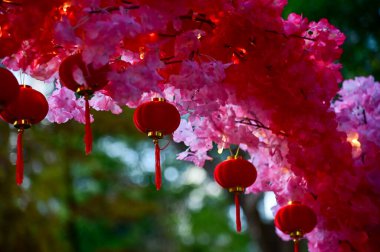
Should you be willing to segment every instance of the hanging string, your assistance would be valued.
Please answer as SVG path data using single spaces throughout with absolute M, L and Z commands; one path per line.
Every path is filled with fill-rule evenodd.
M 230 146 L 229 148 L 230 156 L 233 157 L 234 156 L 232 150 Z
M 171 143 L 171 139 L 170 138 L 166 140 L 168 140 L 168 142 L 162 147 L 160 147 L 160 149 L 161 151 L 166 149 L 170 144 Z
M 293 240 L 294 242 L 294 252 L 299 252 L 299 239 L 295 239 Z
M 155 145 L 155 182 L 157 191 L 160 190 L 162 182 L 161 174 L 160 159 L 160 148 L 158 143 L 158 139 L 154 139 L 153 142 Z
M 16 170 L 16 181 L 17 185 L 21 185 L 23 181 L 24 166 L 23 155 L 23 141 L 22 141 L 24 129 L 22 128 L 21 127 L 18 131 L 17 146 L 17 151 Z
M 239 194 L 238 192 L 235 192 L 234 199 L 235 199 L 235 203 L 236 219 L 236 228 L 237 232 L 241 233 L 241 226 L 240 211 Z
M 239 154 L 240 148 L 240 147 L 239 145 L 235 154 L 235 158 L 237 158 Z
M 85 149 L 86 155 L 89 155 L 92 151 L 92 144 L 93 140 L 92 133 L 90 117 L 90 110 L 88 94 L 84 96 L 85 102 L 85 137 L 84 135 Z

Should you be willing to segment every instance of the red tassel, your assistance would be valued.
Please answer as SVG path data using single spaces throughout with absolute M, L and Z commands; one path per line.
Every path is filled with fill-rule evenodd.
M 158 143 L 158 139 L 154 139 L 155 149 L 155 179 L 156 189 L 159 190 L 160 190 L 162 182 L 161 174 L 160 159 L 160 148 Z
M 295 239 L 294 242 L 294 252 L 299 252 L 299 239 Z
M 22 146 L 23 141 L 22 140 L 24 129 L 20 129 L 18 131 L 17 148 L 17 152 L 16 171 L 16 181 L 17 185 L 21 185 L 23 181 L 24 166 L 23 155 L 23 144 Z
M 240 211 L 239 196 L 238 192 L 235 192 L 235 197 L 234 195 L 235 200 L 235 204 L 236 218 L 236 226 L 237 232 L 241 233 L 241 226 Z
M 89 155 L 92 151 L 92 144 L 93 140 L 92 133 L 90 117 L 90 109 L 88 97 L 86 95 L 85 100 L 85 135 L 84 139 L 85 143 L 85 149 L 86 155 Z

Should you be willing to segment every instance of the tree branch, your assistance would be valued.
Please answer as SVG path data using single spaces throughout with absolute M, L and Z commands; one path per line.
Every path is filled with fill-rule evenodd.
M 257 129 L 263 129 L 268 130 L 276 134 L 277 134 L 288 137 L 289 135 L 286 133 L 282 131 L 276 132 L 272 129 L 269 127 L 265 125 L 257 119 L 255 119 L 246 117 L 235 121 L 237 123 L 244 124 L 250 126 L 252 126 Z

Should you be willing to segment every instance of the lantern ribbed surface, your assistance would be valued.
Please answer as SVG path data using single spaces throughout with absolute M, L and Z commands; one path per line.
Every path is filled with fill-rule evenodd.
M 0 111 L 7 105 L 11 102 L 16 99 L 19 93 L 19 85 L 17 80 L 13 74 L 8 70 L 0 67 L 0 91 L 1 89 L 0 96 Z
M 283 233 L 291 235 L 297 232 L 302 236 L 307 233 L 311 232 L 317 224 L 317 220 L 316 215 L 312 209 L 306 205 L 299 202 L 291 202 L 291 203 L 279 209 L 275 217 L 275 223 L 276 227 L 282 231 Z
M 38 123 L 44 119 L 48 112 L 49 108 L 47 101 L 44 95 L 27 85 L 20 86 L 20 91 L 17 99 L 10 103 L 1 113 L 2 118 L 9 123 L 13 124 L 19 120 L 28 120 L 32 124 Z
M 168 135 L 173 133 L 178 127 L 180 123 L 180 115 L 176 107 L 170 103 L 161 98 L 153 98 L 153 100 L 148 102 L 143 103 L 136 108 L 133 119 L 134 123 L 138 130 L 146 134 L 150 132 L 159 132 L 163 135 Z
M 256 169 L 253 164 L 246 160 L 241 157 L 228 157 L 230 158 L 218 164 L 215 169 L 214 173 L 214 177 L 217 183 L 224 188 L 229 189 L 238 188 L 236 189 L 242 188 L 244 189 L 250 186 L 255 182 L 257 175 Z

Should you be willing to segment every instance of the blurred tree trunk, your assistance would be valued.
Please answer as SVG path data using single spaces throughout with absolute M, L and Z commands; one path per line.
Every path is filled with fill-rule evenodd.
M 1 166 L 0 175 L 0 195 L 7 195 L 7 197 L 2 197 L 2 201 L 0 203 L 0 213 L 2 217 L 0 221 L 0 240 L 1 248 L 5 251 L 11 251 L 11 242 L 9 228 L 13 228 L 8 225 L 8 221 L 11 216 L 12 212 L 12 208 L 13 202 L 12 192 L 10 184 L 10 178 L 13 174 L 10 169 L 11 165 L 9 158 L 9 126 L 4 123 L 0 123 L 0 144 L 3 146 L 0 150 L 0 168 Z
M 72 151 L 67 149 L 62 149 L 60 153 L 61 157 L 60 158 L 62 161 L 61 165 L 64 173 L 64 177 L 66 190 L 66 202 L 68 213 L 68 217 L 66 227 L 66 233 L 73 252 L 80 252 L 80 240 L 76 225 L 76 214 L 77 206 L 74 193 L 73 177 L 72 177 L 70 164 L 67 157 L 70 157 Z
M 9 159 L 10 153 L 10 145 L 9 141 L 10 137 L 10 129 L 8 124 L 4 123 L 0 123 L 0 143 L 2 147 L 0 150 L 0 195 L 2 195 L 0 205 L 0 213 L 1 217 L 0 222 L 0 243 L 2 251 L 16 251 L 17 247 L 15 243 L 15 235 L 19 231 L 20 223 L 23 217 L 18 207 L 16 207 L 15 200 L 17 196 L 17 191 L 15 191 L 15 170 L 14 165 L 12 165 Z
M 260 196 L 252 194 L 248 194 L 241 198 L 242 204 L 241 204 L 248 223 L 248 231 L 251 235 L 252 239 L 257 243 L 263 252 L 274 252 L 272 251 L 281 252 L 293 252 L 292 244 L 289 242 L 284 242 L 275 234 L 275 230 L 273 222 L 268 224 L 263 222 L 261 218 L 257 209 L 257 204 L 260 199 Z

